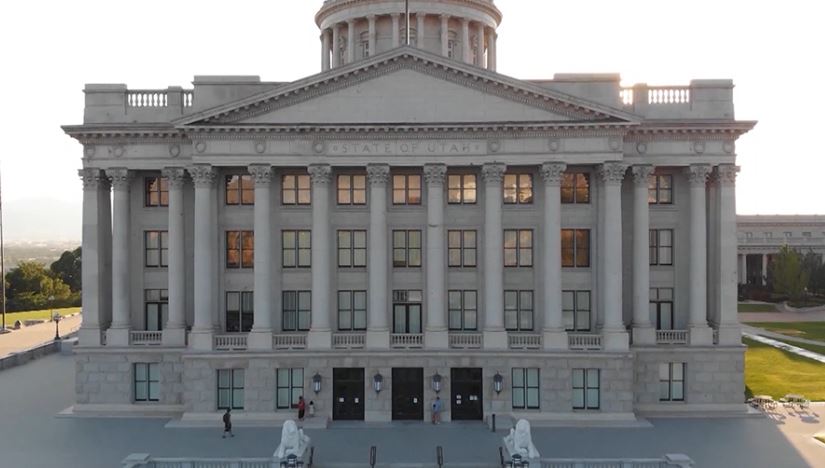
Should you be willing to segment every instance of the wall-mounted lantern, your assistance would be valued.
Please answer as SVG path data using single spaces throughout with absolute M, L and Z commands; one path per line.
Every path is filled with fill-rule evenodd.
M 493 377 L 494 389 L 497 394 L 500 393 L 503 389 L 503 378 L 500 373 L 497 372 Z
M 436 372 L 432 377 L 432 387 L 435 392 L 438 393 L 441 391 L 442 379 L 442 378 L 438 372 Z
M 383 387 L 383 377 L 380 373 L 376 373 L 373 378 L 373 387 L 376 393 L 380 393 Z
M 312 378 L 313 391 L 317 394 L 321 391 L 321 386 L 322 378 L 320 374 L 316 372 L 316 373 Z

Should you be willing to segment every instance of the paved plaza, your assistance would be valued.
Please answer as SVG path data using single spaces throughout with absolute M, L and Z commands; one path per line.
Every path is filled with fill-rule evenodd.
M 31 348 L 38 345 L 53 340 L 55 333 L 55 326 L 54 322 L 47 322 L 39 324 L 25 327 L 6 334 L 0 334 L 0 358 L 16 352 Z M 62 319 L 59 325 L 59 331 L 61 336 L 67 335 L 77 330 L 80 326 L 82 319 L 82 315 L 78 314 L 73 316 Z M 12 315 L 7 315 L 7 326 L 13 323 Z
M 280 440 L 280 428 L 238 428 L 234 439 L 221 440 L 220 429 L 164 429 L 165 420 L 141 419 L 68 419 L 53 416 L 72 404 L 74 361 L 69 356 L 51 355 L 42 359 L 0 373 L 0 466 L 36 468 L 67 467 L 114 468 L 128 453 L 145 452 L 158 456 L 259 457 L 271 455 Z M 807 422 L 787 415 L 781 418 L 652 420 L 653 428 L 572 429 L 568 428 L 534 429 L 534 441 L 544 457 L 659 457 L 666 453 L 685 453 L 696 461 L 698 467 L 796 468 L 825 465 L 825 448 L 815 445 L 806 434 L 825 429 L 821 419 L 825 408 L 814 407 Z M 316 448 L 318 465 L 331 461 L 356 463 L 366 460 L 369 445 L 377 445 L 380 461 L 426 462 L 434 460 L 436 445 L 444 445 L 446 461 L 486 464 L 494 462 L 503 431 L 495 435 L 480 424 L 447 424 L 436 427 L 422 423 L 367 426 L 362 424 L 333 425 L 327 430 L 307 430 Z

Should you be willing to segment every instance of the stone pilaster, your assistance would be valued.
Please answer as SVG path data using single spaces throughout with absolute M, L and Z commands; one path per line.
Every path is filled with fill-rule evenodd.
M 448 349 L 448 339 L 446 313 L 445 248 L 444 213 L 444 182 L 447 169 L 446 165 L 440 164 L 426 164 L 424 168 L 424 175 L 427 186 L 426 275 L 426 307 L 427 315 L 425 341 L 425 347 L 431 349 Z
M 497 67 L 497 34 L 495 30 L 490 27 L 490 33 L 488 39 L 488 59 L 487 68 L 492 71 L 496 71 Z
M 83 184 L 82 246 L 82 285 L 83 320 L 79 332 L 79 343 L 83 346 L 101 346 L 102 309 L 104 304 L 100 296 L 110 291 L 103 291 L 101 274 L 102 250 L 104 243 L 99 235 L 101 209 L 99 205 L 100 192 L 104 190 L 109 191 L 109 183 L 102 175 L 100 170 L 96 168 L 85 168 L 78 171 Z
M 195 187 L 194 278 L 194 320 L 189 345 L 195 350 L 211 350 L 213 346 L 212 342 L 215 325 L 214 320 L 215 306 L 213 298 L 213 277 L 216 270 L 216 260 L 219 256 L 217 252 L 213 251 L 211 238 L 215 233 L 216 221 L 213 217 L 213 209 L 216 173 L 210 165 L 200 164 L 188 168 Z
M 503 251 L 502 206 L 503 198 L 502 183 L 506 165 L 498 163 L 488 163 L 483 165 L 482 176 L 484 181 L 485 205 L 484 240 L 484 303 L 483 307 L 485 319 L 483 331 L 485 349 L 506 349 L 508 345 L 506 332 L 504 328 L 503 279 Z
M 169 199 L 168 208 L 168 231 L 169 243 L 168 266 L 168 315 L 162 336 L 164 346 L 185 346 L 185 302 L 186 298 L 185 267 L 185 231 L 183 190 L 187 174 L 183 168 L 167 168 L 162 171 L 162 176 L 167 179 L 168 195 Z
M 741 342 L 741 329 L 737 316 L 737 274 L 736 255 L 738 244 L 736 233 L 735 191 L 736 178 L 739 168 L 731 163 L 717 166 L 714 179 L 718 185 L 719 205 L 720 246 L 719 250 L 720 260 L 720 304 L 718 328 L 719 332 L 719 345 L 739 346 Z
M 131 323 L 130 305 L 129 301 L 130 293 L 129 237 L 130 229 L 130 186 L 133 174 L 125 168 L 116 168 L 105 171 L 113 186 L 112 276 L 112 324 L 107 333 L 107 345 L 114 346 L 128 346 Z
M 440 15 L 441 25 L 440 30 L 442 54 L 446 58 L 449 54 L 449 23 L 450 15 Z
M 472 50 L 470 37 L 469 24 L 469 19 L 463 17 L 461 21 L 462 31 L 462 61 L 471 65 L 472 61 Z
M 336 68 L 342 65 L 340 62 L 341 55 L 340 54 L 341 45 L 340 42 L 340 25 L 341 24 L 337 23 L 332 26 L 332 40 L 331 63 L 331 67 Z
M 311 270 L 312 274 L 311 319 L 311 327 L 308 336 L 308 347 L 315 349 L 330 349 L 332 344 L 331 339 L 330 316 L 331 259 L 333 255 L 330 242 L 331 228 L 329 216 L 331 169 L 329 165 L 317 164 L 309 167 L 312 184 L 312 231 Z
M 542 293 L 544 348 L 550 350 L 566 350 L 568 346 L 566 333 L 564 328 L 562 311 L 561 231 L 561 209 L 560 188 L 566 165 L 558 162 L 548 162 L 541 167 L 541 175 L 544 182 L 544 216 L 542 229 L 543 239 L 541 253 L 541 267 L 544 273 Z
M 396 13 L 391 14 L 392 26 L 392 47 L 395 48 L 400 47 L 400 14 Z
M 656 343 L 656 334 L 650 318 L 649 295 L 650 295 L 649 236 L 650 223 L 649 218 L 648 186 L 650 177 L 653 172 L 653 166 L 640 165 L 632 167 L 633 184 L 633 325 L 633 345 L 651 345 Z
M 368 349 L 389 349 L 388 304 L 388 268 L 387 185 L 390 175 L 390 169 L 388 165 L 380 164 L 372 164 L 367 167 L 368 178 L 370 189 L 369 199 L 370 219 L 368 260 L 369 264 L 368 273 L 368 281 L 369 287 L 368 296 L 368 326 L 366 338 Z
M 347 23 L 347 63 L 351 63 L 355 61 L 355 21 L 350 19 Z
M 608 351 L 626 351 L 629 347 L 629 342 L 622 315 L 622 233 L 621 210 L 621 186 L 628 166 L 618 162 L 606 162 L 599 169 L 599 176 L 603 184 L 604 196 L 604 203 L 601 207 L 604 218 L 604 230 L 600 252 L 602 258 L 601 269 L 601 286 L 603 290 L 603 299 L 604 323 L 602 331 L 604 349 Z
M 376 15 L 367 15 L 368 23 L 368 39 L 369 55 L 372 56 L 376 54 Z
M 330 59 L 331 52 L 330 50 L 331 46 L 330 41 L 330 29 L 326 29 L 321 32 L 322 52 L 322 71 L 326 71 L 330 69 L 331 64 Z
M 422 12 L 418 12 L 416 15 L 416 20 L 417 24 L 416 29 L 416 47 L 424 49 L 424 37 L 425 25 L 426 13 Z
M 249 172 L 254 178 L 255 186 L 254 223 L 254 294 L 253 298 L 254 316 L 253 326 L 248 343 L 250 349 L 272 350 L 272 286 L 274 282 L 272 275 L 272 266 L 273 262 L 271 248 L 272 241 L 271 226 L 271 184 L 273 173 L 272 166 L 265 164 L 255 164 L 248 167 Z
M 476 23 L 477 29 L 476 35 L 477 39 L 476 63 L 479 68 L 484 68 L 485 66 L 484 60 L 485 44 L 485 25 L 481 22 Z
M 690 257 L 689 274 L 690 294 L 689 305 L 690 315 L 689 324 L 690 344 L 698 346 L 712 345 L 712 333 L 707 320 L 707 240 L 706 185 L 711 169 L 710 165 L 691 165 L 687 170 L 690 186 Z

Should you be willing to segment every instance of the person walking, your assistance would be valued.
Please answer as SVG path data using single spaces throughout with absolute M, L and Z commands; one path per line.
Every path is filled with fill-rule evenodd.
M 234 435 L 232 432 L 232 426 L 231 421 L 230 408 L 227 408 L 223 416 L 224 430 L 222 438 L 226 438 L 227 432 L 232 438 Z
M 300 395 L 297 406 L 298 412 L 298 417 L 299 421 L 303 422 L 305 414 L 306 404 L 304 398 Z
M 432 405 L 432 424 L 440 424 L 440 414 L 442 410 L 442 402 L 438 395 Z

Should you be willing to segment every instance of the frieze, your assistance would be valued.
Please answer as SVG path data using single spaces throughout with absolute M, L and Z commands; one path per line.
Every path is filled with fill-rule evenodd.
M 402 140 L 400 141 L 337 141 L 327 142 L 325 149 L 325 154 L 331 156 L 392 156 L 396 155 L 405 156 L 451 155 L 487 155 L 487 146 L 486 142 L 467 140 L 445 141 L 431 141 L 427 142 Z

